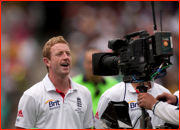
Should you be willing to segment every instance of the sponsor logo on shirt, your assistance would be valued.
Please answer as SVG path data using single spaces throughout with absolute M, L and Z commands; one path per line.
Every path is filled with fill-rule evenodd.
M 23 114 L 21 109 L 18 113 L 19 118 L 20 117 L 23 117 Z
M 57 100 L 51 99 L 45 102 L 47 103 L 44 104 L 47 104 L 48 102 L 50 110 L 54 110 L 55 109 L 60 108 L 60 104 L 58 103 L 61 101 Z
M 95 117 L 95 118 L 99 119 L 98 111 L 97 110 Z
M 132 111 L 139 110 L 140 109 L 137 102 L 135 101 L 130 101 L 129 103 L 128 101 L 129 107 L 131 110 Z
M 77 109 L 74 110 L 78 112 L 77 113 L 81 114 L 82 112 L 83 114 L 82 107 L 82 102 L 80 98 L 78 96 L 77 99 Z

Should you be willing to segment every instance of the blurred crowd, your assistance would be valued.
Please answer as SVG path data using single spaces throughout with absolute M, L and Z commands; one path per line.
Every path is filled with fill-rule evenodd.
M 62 35 L 68 42 L 72 51 L 73 67 L 70 74 L 71 77 L 76 76 L 78 74 L 83 73 L 82 66 L 84 50 L 88 47 L 96 47 L 104 52 L 111 52 L 107 45 L 108 45 L 108 40 L 116 38 L 123 38 L 125 34 L 143 30 L 147 30 L 150 35 L 154 34 L 153 26 L 152 9 L 150 1 L 142 2 L 135 1 L 103 2 L 54 2 L 35 2 L 25 2 L 21 1 L 17 2 L 8 2 L 3 1 L 1 4 L 1 128 L 13 129 L 17 113 L 18 102 L 23 92 L 37 82 L 43 79 L 47 71 L 42 59 L 42 48 L 47 40 L 52 37 Z M 173 93 L 179 89 L 179 3 L 176 1 L 172 2 L 155 2 L 155 12 L 156 16 L 157 30 L 160 31 L 160 10 L 162 10 L 162 30 L 172 32 L 173 46 L 173 51 L 174 55 L 170 58 L 173 66 L 167 69 L 167 74 L 166 76 L 155 81 L 161 84 L 167 88 Z M 122 75 L 118 75 L 115 78 L 122 82 Z

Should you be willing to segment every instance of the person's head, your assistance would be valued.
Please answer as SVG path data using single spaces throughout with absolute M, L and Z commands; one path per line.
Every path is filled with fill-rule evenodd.
M 101 51 L 95 48 L 89 48 L 85 50 L 84 59 L 84 64 L 83 62 L 85 73 L 85 74 L 87 77 L 88 78 L 94 77 L 92 67 L 92 54 L 94 53 L 98 53 Z
M 72 62 L 70 47 L 69 49 L 69 45 L 65 39 L 61 36 L 57 36 L 52 38 L 47 41 L 43 49 L 43 60 L 47 67 L 48 72 L 51 73 L 56 74 L 62 76 L 64 75 L 65 76 L 69 74 L 71 67 L 71 60 Z

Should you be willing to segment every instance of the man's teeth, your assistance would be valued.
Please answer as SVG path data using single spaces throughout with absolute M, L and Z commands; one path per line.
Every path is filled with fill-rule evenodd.
M 67 67 L 69 65 L 67 64 L 63 64 L 60 66 L 64 66 Z

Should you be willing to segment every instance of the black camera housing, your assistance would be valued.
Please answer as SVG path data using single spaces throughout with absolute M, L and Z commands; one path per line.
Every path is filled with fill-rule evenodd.
M 136 82 L 133 77 L 136 76 L 137 81 L 138 80 L 148 81 L 150 80 L 150 76 L 155 69 L 159 68 L 159 66 L 170 64 L 170 56 L 174 55 L 173 54 L 173 52 L 172 37 L 171 32 L 163 31 L 159 32 L 155 32 L 155 34 L 150 36 L 149 35 L 146 31 L 141 31 L 132 33 L 129 34 L 124 36 L 124 40 L 118 38 L 111 40 L 108 41 L 108 46 L 111 50 L 112 48 L 113 53 L 97 53 L 93 54 L 92 59 L 93 57 L 93 74 L 96 75 L 108 76 L 117 75 L 119 74 L 119 71 L 121 71 L 121 74 L 124 75 L 123 80 L 125 82 Z M 132 39 L 132 37 L 137 37 L 135 36 L 139 36 L 140 37 L 136 39 Z M 163 72 L 166 73 L 166 69 L 163 69 Z M 165 60 L 166 62 L 163 61 Z

